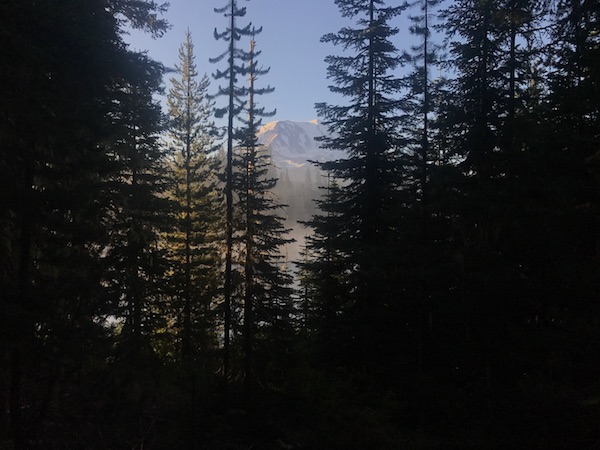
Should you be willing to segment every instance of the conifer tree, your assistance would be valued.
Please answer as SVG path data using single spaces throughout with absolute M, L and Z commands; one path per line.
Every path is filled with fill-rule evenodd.
M 535 210 L 529 206 L 545 182 L 536 179 L 543 165 L 544 151 L 539 145 L 539 100 L 533 97 L 530 88 L 537 81 L 531 76 L 541 49 L 537 47 L 536 30 L 542 29 L 544 11 L 538 2 L 520 1 L 507 3 L 492 1 L 459 2 L 448 7 L 442 14 L 451 45 L 451 65 L 457 75 L 450 83 L 450 96 L 454 99 L 444 105 L 442 125 L 445 129 L 446 152 L 459 175 L 453 181 L 454 199 L 445 205 L 453 223 L 453 248 L 460 275 L 456 281 L 461 294 L 451 321 L 463 315 L 464 333 L 455 346 L 465 353 L 453 357 L 467 359 L 472 366 L 489 414 L 493 414 L 498 399 L 497 392 L 515 380 L 507 375 L 510 362 L 509 348 L 519 347 L 518 340 L 524 339 L 522 323 L 527 321 L 533 305 L 538 301 L 535 294 L 524 295 L 524 286 L 540 234 L 531 227 L 546 214 L 542 208 Z M 459 107 L 450 105 L 460 98 L 462 103 Z
M 127 51 L 122 40 L 122 27 L 132 24 L 159 36 L 166 24 L 156 16 L 160 8 L 152 2 L 126 2 L 117 0 L 81 3 L 74 1 L 52 4 L 28 1 L 3 3 L 0 7 L 0 33 L 4 42 L 0 54 L 2 61 L 12 61 L 1 74 L 2 84 L 8 88 L 0 115 L 0 139 L 3 150 L 0 165 L 0 178 L 11 187 L 1 191 L 0 221 L 3 233 L 0 268 L 2 288 L 9 295 L 0 302 L 3 331 L 1 349 L 10 349 L 9 371 L 1 371 L 1 384 L 9 389 L 11 436 L 2 435 L 3 443 L 11 440 L 15 448 L 52 446 L 45 423 L 52 403 L 70 402 L 67 392 L 74 386 L 60 373 L 81 371 L 106 348 L 100 343 L 109 334 L 102 324 L 102 318 L 114 313 L 103 300 L 103 270 L 101 262 L 109 240 L 110 204 L 105 195 L 106 181 L 114 172 L 113 152 L 121 136 L 116 132 L 113 121 L 120 113 L 116 106 L 121 99 L 117 80 L 128 77 L 132 85 L 141 80 L 132 74 L 149 70 L 153 75 L 158 66 Z
M 348 278 L 351 269 L 349 258 L 344 249 L 348 247 L 349 238 L 345 230 L 343 212 L 339 208 L 340 203 L 338 199 L 342 194 L 342 189 L 333 177 L 327 176 L 328 181 L 323 198 L 314 201 L 320 213 L 303 223 L 312 229 L 312 233 L 307 236 L 303 259 L 299 264 L 300 270 L 299 275 L 303 298 L 301 310 L 304 322 L 305 333 L 314 344 L 314 351 L 317 362 L 334 361 L 343 363 L 351 349 L 347 337 L 353 333 L 348 329 L 347 302 L 351 289 Z
M 217 13 L 223 13 L 229 22 L 225 30 L 221 34 L 215 29 L 214 35 L 215 39 L 227 42 L 227 50 L 217 57 L 210 59 L 210 63 L 218 63 L 225 59 L 227 66 L 224 70 L 217 70 L 213 77 L 218 80 L 223 79 L 226 83 L 225 87 L 220 86 L 217 95 L 227 97 L 228 102 L 226 107 L 216 109 L 216 115 L 221 117 L 227 114 L 227 123 L 226 138 L 227 142 L 225 170 L 226 226 L 225 234 L 226 246 L 224 281 L 224 306 L 223 340 L 224 344 L 223 353 L 223 375 L 226 380 L 229 376 L 230 362 L 230 344 L 232 320 L 232 295 L 234 289 L 232 271 L 234 221 L 233 173 L 234 119 L 243 111 L 244 98 L 247 93 L 246 89 L 238 85 L 238 78 L 246 74 L 245 64 L 248 60 L 248 53 L 238 46 L 238 41 L 244 36 L 260 32 L 260 30 L 254 30 L 250 24 L 243 27 L 238 26 L 238 19 L 244 17 L 246 13 L 246 8 L 238 6 L 237 0 L 229 0 L 226 6 L 213 9 Z
M 110 201 L 111 213 L 109 225 L 111 229 L 110 241 L 106 253 L 107 275 L 106 279 L 107 291 L 115 305 L 116 316 L 124 319 L 124 337 L 127 343 L 126 349 L 136 351 L 149 349 L 149 338 L 155 326 L 152 302 L 157 301 L 163 288 L 160 279 L 165 269 L 165 250 L 158 245 L 160 232 L 165 230 L 168 222 L 166 212 L 170 207 L 170 203 L 163 195 L 166 185 L 162 172 L 164 167 L 164 152 L 159 141 L 159 133 L 163 125 L 160 106 L 151 96 L 159 90 L 163 71 L 162 65 L 153 62 L 144 55 L 131 53 L 130 57 L 139 68 L 117 80 L 115 88 L 120 107 L 114 112 L 112 125 L 117 135 L 110 150 L 114 169 L 109 175 L 105 189 Z
M 279 359 L 283 352 L 279 349 L 278 356 L 264 350 L 269 347 L 276 352 L 290 329 L 291 299 L 291 277 L 284 269 L 282 247 L 293 241 L 285 236 L 289 231 L 283 225 L 283 220 L 277 213 L 283 209 L 273 198 L 272 191 L 278 179 L 269 177 L 271 158 L 264 147 L 258 144 L 257 132 L 261 124 L 261 118 L 273 116 L 276 111 L 267 111 L 257 103 L 256 97 L 273 92 L 272 87 L 256 88 L 256 80 L 270 70 L 260 68 L 256 59 L 260 52 L 255 51 L 254 32 L 250 42 L 249 60 L 247 68 L 249 79 L 247 104 L 245 110 L 248 115 L 239 131 L 240 153 L 234 162 L 237 169 L 234 178 L 234 189 L 239 200 L 237 205 L 240 216 L 240 233 L 242 237 L 245 257 L 243 263 L 244 270 L 243 343 L 245 389 L 248 395 L 256 373 L 270 361 Z M 259 365 L 256 359 L 261 352 L 263 357 Z
M 398 204 L 398 188 L 401 183 L 400 163 L 396 153 L 399 143 L 397 114 L 401 105 L 398 96 L 402 82 L 390 73 L 400 64 L 396 49 L 389 39 L 399 31 L 388 24 L 390 20 L 399 14 L 405 7 L 385 7 L 382 0 L 364 2 L 336 0 L 342 15 L 356 20 L 356 28 L 342 28 L 339 32 L 325 35 L 321 41 L 334 44 L 354 53 L 347 56 L 328 56 L 328 77 L 333 81 L 332 92 L 347 98 L 344 105 L 317 104 L 317 110 L 332 135 L 323 139 L 323 147 L 343 151 L 348 156 L 322 164 L 321 168 L 331 173 L 344 186 L 338 198 L 343 227 L 339 233 L 348 237 L 341 252 L 347 256 L 350 268 L 352 299 L 346 309 L 353 324 L 353 336 L 347 337 L 358 344 L 359 360 L 374 359 L 383 360 L 384 334 L 390 331 L 385 323 L 392 316 L 384 311 L 390 303 L 393 289 L 390 273 L 393 267 L 394 229 L 394 212 Z
M 410 16 L 411 22 L 410 32 L 421 40 L 419 44 L 411 48 L 412 52 L 404 54 L 405 59 L 413 65 L 414 71 L 408 78 L 409 97 L 416 122 L 408 129 L 415 130 L 417 135 L 414 139 L 415 150 L 414 155 L 416 172 L 415 177 L 418 182 L 418 188 L 420 195 L 420 199 L 423 209 L 428 202 L 428 177 L 431 164 L 435 158 L 431 149 L 431 138 L 430 123 L 433 110 L 432 103 L 432 82 L 430 77 L 433 67 L 438 61 L 436 49 L 431 37 L 433 27 L 432 23 L 433 9 L 439 4 L 441 0 L 423 0 L 411 5 L 417 7 L 421 11 L 416 15 Z
M 432 341 L 436 319 L 433 312 L 440 309 L 437 305 L 444 303 L 451 287 L 442 281 L 447 278 L 449 229 L 447 216 L 440 211 L 438 175 L 445 169 L 437 154 L 434 145 L 436 135 L 434 106 L 442 82 L 432 80 L 435 69 L 440 63 L 439 46 L 435 45 L 432 35 L 435 25 L 435 12 L 440 0 L 419 0 L 410 5 L 417 10 L 411 17 L 410 33 L 418 39 L 418 43 L 402 56 L 413 68 L 405 78 L 404 135 L 407 143 L 403 151 L 405 181 L 401 189 L 405 195 L 405 210 L 398 225 L 402 230 L 401 246 L 404 250 L 404 256 L 401 260 L 405 280 L 402 316 L 410 332 L 405 338 L 404 354 L 413 356 L 407 359 L 412 362 L 416 399 L 416 408 L 419 412 L 419 427 L 425 424 L 427 388 L 424 383 L 426 370 L 431 365 Z
M 589 157 L 594 151 L 598 135 L 597 131 L 599 95 L 599 82 L 600 76 L 598 71 L 600 14 L 596 3 L 574 0 L 572 1 L 561 1 L 557 3 L 552 36 L 552 45 L 549 49 L 552 63 L 549 75 L 551 94 L 549 100 L 554 108 L 549 119 L 560 123 L 561 127 L 555 127 L 552 140 L 559 139 L 560 145 L 565 149 L 569 148 L 574 151 L 577 159 Z M 572 133 L 578 134 L 579 138 L 575 143 L 570 138 Z
M 211 301 L 214 295 L 217 261 L 215 242 L 218 232 L 219 206 L 217 200 L 216 167 L 217 159 L 208 154 L 214 150 L 215 125 L 211 120 L 213 103 L 208 98 L 209 79 L 206 75 L 199 80 L 191 36 L 188 30 L 179 52 L 180 63 L 176 68 L 179 78 L 172 78 L 168 98 L 170 122 L 169 130 L 170 144 L 174 153 L 170 194 L 177 204 L 177 222 L 169 247 L 173 261 L 175 295 L 183 300 L 177 307 L 180 324 L 181 354 L 184 359 L 189 359 L 196 345 L 207 346 L 211 329 Z
M 3 364 L 0 383 L 6 387 L 11 433 L 15 448 L 27 448 L 29 439 L 36 437 L 34 416 L 43 421 L 47 411 L 40 407 L 40 398 L 28 388 L 34 384 L 50 390 L 56 386 L 54 375 L 60 363 L 74 360 L 79 350 L 66 335 L 70 331 L 79 333 L 81 347 L 86 347 L 95 330 L 90 317 L 97 311 L 98 267 L 94 249 L 103 243 L 103 227 L 99 220 L 101 208 L 99 204 L 99 171 L 107 166 L 100 144 L 104 137 L 106 89 L 112 71 L 102 66 L 100 54 L 115 52 L 106 36 L 112 36 L 112 23 L 94 15 L 103 9 L 97 5 L 81 5 L 70 2 L 64 5 L 65 10 L 34 2 L 4 3 L 0 8 L 3 45 L 0 54 L 3 61 L 11 61 L 1 75 L 2 83 L 10 92 L 3 98 L 0 116 L 0 144 L 3 148 L 0 166 L 2 189 L 0 196 L 0 221 L 3 237 L 0 246 L 0 286 L 4 294 L 0 303 L 0 322 L 4 332 L 0 341 Z M 97 52 L 80 59 L 76 55 L 88 46 L 98 44 Z M 65 41 L 75 43 L 67 49 L 56 43 Z M 36 355 L 44 354 L 49 359 L 39 360 Z M 24 404 L 36 405 L 26 412 Z
M 600 275 L 597 269 L 597 250 L 599 214 L 598 165 L 600 133 L 600 8 L 596 2 L 574 0 L 556 2 L 550 18 L 552 38 L 548 50 L 551 62 L 547 76 L 547 95 L 542 91 L 542 126 L 539 135 L 541 156 L 537 171 L 544 196 L 537 196 L 545 214 L 542 230 L 534 241 L 538 261 L 545 261 L 543 265 L 528 264 L 528 274 L 538 280 L 536 294 L 540 301 L 535 312 L 548 321 L 562 320 L 571 329 L 572 345 L 581 340 L 597 341 L 597 328 L 585 330 L 584 323 L 598 318 L 598 311 L 595 297 Z M 577 372 L 590 374 L 580 381 L 586 385 L 598 374 L 595 368 L 585 367 L 587 358 L 582 355 Z M 587 348 L 588 352 L 596 352 L 598 347 L 594 345 Z M 552 371 L 555 376 L 562 371 L 563 366 Z M 569 315 L 555 313 L 569 310 Z
M 453 185 L 461 188 L 458 200 L 450 206 L 448 213 L 456 222 L 461 221 L 455 234 L 461 237 L 468 235 L 473 239 L 469 232 L 482 230 L 478 238 L 486 239 L 491 231 L 492 218 L 487 218 L 485 226 L 482 219 L 490 209 L 491 201 L 497 188 L 492 186 L 497 177 L 497 150 L 500 139 L 498 132 L 501 121 L 499 107 L 501 100 L 499 93 L 502 83 L 499 63 L 502 52 L 502 38 L 499 34 L 499 23 L 495 19 L 496 6 L 492 0 L 472 2 L 455 2 L 442 12 L 445 30 L 450 36 L 450 59 L 459 72 L 449 88 L 451 99 L 445 103 L 451 111 L 440 111 L 440 116 L 447 117 L 450 122 L 442 125 L 447 130 L 453 130 L 445 138 L 449 148 L 444 149 L 448 159 L 458 165 L 456 177 L 452 178 Z M 474 282 L 468 287 L 463 279 L 458 281 L 462 295 L 460 299 L 465 305 L 460 305 L 451 320 L 456 321 L 459 314 L 465 310 L 470 324 L 464 324 L 466 340 L 473 339 L 482 346 L 469 348 L 470 363 L 481 373 L 492 373 L 492 365 L 486 365 L 492 353 L 488 336 L 492 336 L 490 320 L 494 317 L 490 306 L 493 302 L 488 291 L 478 293 L 488 304 L 477 308 L 477 312 L 472 311 L 473 301 L 466 292 L 476 286 Z M 477 268 L 485 265 L 484 258 L 471 263 L 475 255 L 464 256 L 464 249 L 474 250 L 464 242 L 458 241 L 453 249 L 459 256 L 459 265 L 466 259 Z M 487 389 L 486 404 L 491 404 L 491 384 L 485 385 L 485 378 L 481 377 L 477 381 Z M 473 325 L 490 331 L 489 335 L 473 337 Z M 485 288 L 489 285 L 482 281 L 476 285 Z M 484 325 L 483 318 L 478 313 L 488 314 Z M 460 342 L 459 349 L 467 348 L 464 342 Z M 476 248 L 487 248 L 487 243 Z M 460 97 L 460 104 L 455 103 Z

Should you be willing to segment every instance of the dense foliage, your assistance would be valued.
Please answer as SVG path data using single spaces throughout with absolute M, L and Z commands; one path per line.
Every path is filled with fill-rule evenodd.
M 382 0 L 334 0 L 349 25 L 322 38 L 340 52 L 327 58 L 332 92 L 340 96 L 340 105 L 320 103 L 316 107 L 330 133 L 320 144 L 341 156 L 317 165 L 329 175 L 308 225 L 312 230 L 294 278 L 280 249 L 289 241 L 268 148 L 257 144 L 260 118 L 270 116 L 256 101 L 273 89 L 255 83 L 269 72 L 258 65 L 254 39 L 261 29 L 236 23 L 246 13 L 236 0 L 217 10 L 229 23 L 215 38 L 227 43 L 214 78 L 225 83 L 211 98 L 209 78 L 198 75 L 190 32 L 186 34 L 167 94 L 168 110 L 163 113 L 155 97 L 163 92 L 164 66 L 125 44 L 125 29 L 134 27 L 159 38 L 169 27 L 161 17 L 167 6 L 148 0 L 24 0 L 0 2 L 0 84 L 3 88 L 0 113 L 0 448 L 28 449 L 185 448 L 235 449 L 250 448 L 360 449 L 371 448 L 595 448 L 599 447 L 600 379 L 599 239 L 600 123 L 600 8 L 597 2 L 578 0 L 420 0 L 398 6 Z M 399 15 L 409 15 L 415 46 L 403 48 L 395 24 Z M 228 116 L 224 155 L 213 119 Z M 227 106 L 216 109 L 214 98 L 225 97 Z

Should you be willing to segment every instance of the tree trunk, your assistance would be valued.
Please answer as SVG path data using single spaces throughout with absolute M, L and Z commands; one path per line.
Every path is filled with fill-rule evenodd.
M 191 148 L 190 138 L 191 130 L 188 130 L 186 149 L 186 194 L 185 217 L 185 269 L 184 314 L 183 334 L 182 343 L 182 357 L 185 362 L 189 360 L 191 352 L 191 336 L 192 308 L 191 253 L 191 172 Z
M 234 104 L 235 72 L 234 64 L 235 44 L 235 20 L 236 0 L 231 0 L 230 20 L 231 34 L 229 46 L 229 92 L 227 153 L 226 170 L 226 183 L 225 187 L 226 201 L 226 255 L 224 281 L 224 337 L 223 360 L 223 373 L 225 384 L 228 380 L 230 368 L 230 340 L 231 318 L 232 274 L 233 219 L 233 136 Z
M 253 143 L 247 150 L 246 169 L 246 245 L 245 278 L 244 321 L 244 326 L 243 330 L 244 338 L 244 387 L 247 402 L 250 396 L 252 384 L 252 324 L 254 280 L 254 241 L 253 210 L 255 186 L 254 180 L 255 175 L 254 170 L 256 162 L 256 150 Z M 254 81 L 255 75 L 251 72 L 249 78 L 249 95 L 248 102 L 249 116 L 248 114 L 249 129 L 254 131 Z M 252 39 L 250 45 L 250 55 L 254 55 L 254 40 Z M 250 68 L 255 64 L 252 58 L 249 63 Z

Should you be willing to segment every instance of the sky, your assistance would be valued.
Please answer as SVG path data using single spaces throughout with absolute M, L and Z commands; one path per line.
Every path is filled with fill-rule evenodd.
M 259 106 L 263 106 L 268 110 L 277 110 L 275 117 L 263 121 L 280 120 L 306 121 L 318 118 L 313 105 L 318 102 L 341 103 L 343 99 L 333 96 L 329 91 L 324 57 L 341 52 L 329 43 L 321 43 L 320 39 L 324 34 L 338 31 L 341 27 L 352 23 L 342 18 L 333 0 L 239 0 L 239 5 L 247 8 L 247 15 L 237 21 L 242 26 L 250 22 L 257 27 L 263 27 L 263 32 L 255 37 L 256 49 L 262 52 L 258 59 L 259 65 L 271 71 L 257 80 L 257 88 L 269 85 L 275 88 L 274 92 L 258 99 Z M 147 51 L 152 58 L 172 68 L 178 61 L 178 51 L 184 39 L 186 28 L 191 32 L 197 68 L 200 75 L 206 73 L 210 76 L 218 69 L 225 69 L 224 63 L 210 64 L 208 59 L 217 56 L 226 50 L 227 42 L 214 40 L 213 30 L 224 31 L 228 20 L 221 14 L 214 13 L 214 8 L 224 7 L 228 0 L 170 0 L 170 9 L 164 16 L 173 27 L 162 37 L 156 40 L 143 33 L 133 32 L 126 38 L 132 49 Z M 215 80 L 211 79 L 209 93 L 214 94 L 223 80 Z M 224 106 L 224 97 L 217 99 L 217 107 Z M 401 31 L 399 41 L 406 34 Z M 170 88 L 167 78 L 165 88 Z M 397 40 L 396 45 L 403 48 Z

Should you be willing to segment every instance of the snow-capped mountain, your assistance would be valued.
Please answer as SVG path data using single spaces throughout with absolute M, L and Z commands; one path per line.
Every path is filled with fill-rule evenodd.
M 259 143 L 271 148 L 273 161 L 281 170 L 288 169 L 293 173 L 295 168 L 299 168 L 305 166 L 309 160 L 316 161 L 325 161 L 340 157 L 330 150 L 322 149 L 319 142 L 314 138 L 327 135 L 327 129 L 315 120 L 307 122 L 300 122 L 281 120 L 267 123 L 260 128 L 257 135 Z

